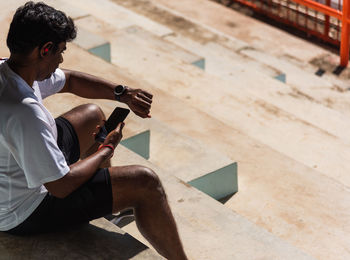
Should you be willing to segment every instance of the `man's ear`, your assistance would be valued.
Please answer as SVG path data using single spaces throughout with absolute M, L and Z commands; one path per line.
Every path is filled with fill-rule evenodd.
M 52 51 L 53 44 L 52 42 L 48 42 L 46 43 L 41 47 L 40 52 L 40 56 L 43 57 L 47 55 L 50 51 Z

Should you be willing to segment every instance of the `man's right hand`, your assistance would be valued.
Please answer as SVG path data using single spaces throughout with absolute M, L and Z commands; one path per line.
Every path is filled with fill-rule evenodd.
M 124 122 L 120 122 L 115 129 L 108 134 L 103 144 L 106 145 L 111 145 L 115 148 L 118 145 L 122 138 L 122 130 L 125 124 Z

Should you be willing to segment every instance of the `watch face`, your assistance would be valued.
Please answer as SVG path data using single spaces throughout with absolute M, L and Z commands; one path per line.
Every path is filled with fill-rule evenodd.
M 124 92 L 125 88 L 123 85 L 118 85 L 116 86 L 114 91 L 116 95 L 120 95 Z

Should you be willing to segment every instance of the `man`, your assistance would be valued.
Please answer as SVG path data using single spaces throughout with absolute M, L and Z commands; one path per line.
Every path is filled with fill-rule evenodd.
M 146 91 L 120 86 L 84 73 L 58 69 L 59 64 L 63 62 L 63 53 L 66 48 L 66 42 L 73 40 L 77 36 L 73 21 L 63 13 L 42 3 L 29 2 L 16 10 L 9 30 L 7 41 L 11 54 L 9 59 L 0 61 L 0 230 L 15 234 L 31 234 L 51 231 L 68 227 L 133 207 L 138 228 L 160 254 L 169 259 L 186 259 L 172 214 L 159 178 L 152 170 L 141 166 L 129 166 L 102 168 L 112 156 L 115 148 L 121 140 L 124 123 L 120 123 L 106 138 L 103 144 L 96 144 L 93 135 L 106 118 L 100 108 L 93 104 L 81 105 L 66 113 L 55 120 L 42 104 L 42 99 L 57 92 L 70 92 L 82 97 L 115 100 L 125 103 L 134 113 L 143 118 L 150 117 L 152 95 Z

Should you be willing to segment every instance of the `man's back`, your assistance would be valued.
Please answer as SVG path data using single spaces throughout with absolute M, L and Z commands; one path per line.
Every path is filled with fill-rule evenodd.
M 62 152 L 51 148 L 58 145 L 49 145 L 56 142 L 53 131 L 47 116 L 41 107 L 37 97 L 32 89 L 16 74 L 9 68 L 6 62 L 1 62 L 0 65 L 0 172 L 0 230 L 7 230 L 15 226 L 28 217 L 44 198 L 47 193 L 42 181 L 49 178 L 53 175 L 58 175 L 55 171 L 57 159 L 49 160 L 46 158 L 56 156 Z M 58 161 L 64 161 L 63 156 L 58 157 Z M 62 171 L 69 171 L 68 165 L 67 167 Z

